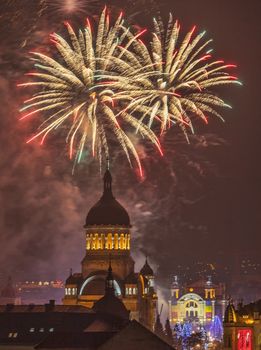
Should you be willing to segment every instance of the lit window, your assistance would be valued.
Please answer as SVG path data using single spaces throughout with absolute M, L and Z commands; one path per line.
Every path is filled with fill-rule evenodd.
M 13 338 L 16 338 L 18 334 L 17 332 L 15 333 L 13 333 Z
M 132 288 L 129 288 L 129 295 L 133 294 L 132 293 Z
M 8 337 L 11 338 L 13 335 L 13 333 L 9 333 Z
M 127 286 L 125 291 L 126 295 L 128 295 L 128 290 Z
M 133 288 L 133 294 L 136 295 L 136 288 Z
M 148 292 L 148 288 L 145 288 L 145 294 L 149 293 Z
M 53 332 L 54 330 L 54 328 L 50 328 L 49 331 L 49 332 Z
M 71 288 L 68 288 L 68 295 L 71 295 Z
M 40 328 L 39 332 L 40 330 L 40 332 L 44 332 L 44 328 Z
M 34 332 L 35 330 L 35 328 L 30 328 L 30 332 Z

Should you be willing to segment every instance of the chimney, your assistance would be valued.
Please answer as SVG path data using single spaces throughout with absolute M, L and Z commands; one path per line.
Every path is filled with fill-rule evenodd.
M 49 303 L 47 304 L 45 304 L 45 311 L 47 312 L 54 311 L 55 305 L 55 300 L 49 300 Z

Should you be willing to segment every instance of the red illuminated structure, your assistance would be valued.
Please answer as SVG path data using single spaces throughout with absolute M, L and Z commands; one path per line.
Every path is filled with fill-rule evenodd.
M 241 329 L 237 330 L 237 350 L 252 350 L 253 334 L 252 329 L 250 328 L 243 328 L 245 329 Z
M 240 303 L 237 311 L 231 302 L 229 304 L 226 310 L 224 322 L 224 350 L 261 350 L 261 299 L 257 302 L 244 306 Z

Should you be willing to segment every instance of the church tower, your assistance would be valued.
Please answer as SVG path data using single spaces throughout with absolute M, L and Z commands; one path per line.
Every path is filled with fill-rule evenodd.
M 155 322 L 157 296 L 154 290 L 154 277 L 153 272 L 146 259 L 143 269 L 138 273 L 134 271 L 134 262 L 130 254 L 131 242 L 131 227 L 129 215 L 125 209 L 115 198 L 112 191 L 112 177 L 108 167 L 103 177 L 103 193 L 99 201 L 89 210 L 84 227 L 86 238 L 86 253 L 81 263 L 82 269 L 81 273 L 73 273 L 71 272 L 65 283 L 65 295 L 62 302 L 66 305 L 72 305 L 79 304 L 87 307 L 92 308 L 95 302 L 101 298 L 104 294 L 104 285 L 108 271 L 108 266 L 109 262 L 113 272 L 113 284 L 115 295 L 122 300 L 127 310 L 130 310 L 130 318 L 134 318 L 141 322 L 152 329 Z

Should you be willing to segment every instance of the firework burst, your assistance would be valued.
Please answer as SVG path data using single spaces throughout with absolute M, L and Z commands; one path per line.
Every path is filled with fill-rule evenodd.
M 133 40 L 132 49 L 132 55 L 123 48 L 122 55 L 129 59 L 133 59 L 133 55 L 139 58 L 135 63 L 143 73 L 142 87 L 140 82 L 128 86 L 120 94 L 129 98 L 129 105 L 124 111 L 139 113 L 141 124 L 146 120 L 150 128 L 156 120 L 161 126 L 161 133 L 173 124 L 179 125 L 188 139 L 187 130 L 193 131 L 193 118 L 198 117 L 207 123 L 207 114 L 214 115 L 222 119 L 217 109 L 221 107 L 231 107 L 215 94 L 213 88 L 228 84 L 241 84 L 236 77 L 229 74 L 227 69 L 237 67 L 231 64 L 226 64 L 221 60 L 212 60 L 211 51 L 207 48 L 212 40 L 203 41 L 205 32 L 195 35 L 195 27 L 180 41 L 180 27 L 177 21 L 173 21 L 171 14 L 166 31 L 161 22 L 154 19 L 154 30 L 151 44 L 148 48 L 141 40 Z M 129 33 L 130 40 L 133 35 Z
M 119 94 L 119 90 L 122 85 L 126 87 L 133 84 L 134 76 L 138 74 L 138 81 L 144 79 L 135 67 L 135 57 L 127 63 L 120 57 L 122 49 L 128 49 L 134 39 L 128 39 L 128 30 L 124 28 L 121 14 L 114 25 L 110 25 L 105 9 L 100 18 L 96 34 L 92 30 L 88 20 L 84 31 L 80 30 L 78 37 L 67 22 L 67 27 L 70 39 L 70 43 L 57 34 L 52 34 L 50 39 L 54 42 L 59 55 L 59 61 L 38 52 L 33 52 L 33 60 L 38 71 L 26 74 L 35 78 L 36 80 L 17 85 L 31 87 L 39 89 L 29 100 L 25 101 L 25 106 L 20 110 L 23 114 L 21 119 L 25 119 L 39 112 L 43 113 L 45 119 L 41 125 L 39 130 L 28 142 L 41 136 L 41 144 L 50 132 L 67 129 L 67 135 L 66 139 L 69 144 L 69 150 L 70 158 L 75 158 L 75 162 L 80 162 L 84 150 L 91 147 L 93 156 L 98 156 L 101 162 L 103 155 L 109 157 L 109 148 L 108 139 L 114 137 L 125 152 L 131 164 L 131 156 L 135 159 L 142 175 L 141 162 L 134 144 L 128 134 L 130 128 L 138 130 L 139 134 L 150 141 L 161 151 L 159 142 L 156 136 L 148 126 L 140 122 L 131 114 L 127 112 L 118 114 L 118 108 L 124 101 Z
M 99 10 L 105 5 L 99 0 L 44 0 L 44 7 L 45 11 L 49 14 L 53 14 L 57 19 L 57 17 L 67 18 L 71 18 L 87 16 L 91 16 L 96 13 L 101 11 Z

